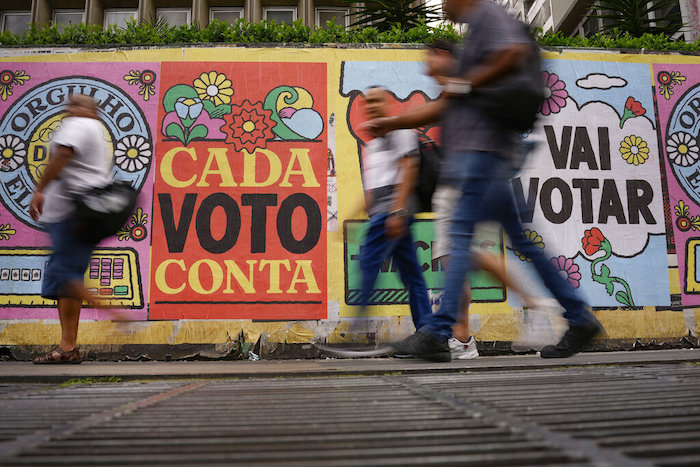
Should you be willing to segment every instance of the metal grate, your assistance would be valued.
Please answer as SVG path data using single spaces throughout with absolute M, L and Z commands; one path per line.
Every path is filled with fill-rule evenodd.
M 3 409 L 0 415 L 0 464 L 5 465 L 232 465 L 439 465 L 452 464 L 482 466 L 700 465 L 700 410 L 696 402 L 700 394 L 698 367 L 682 365 L 568 368 L 406 376 L 340 377 L 222 380 L 194 382 L 112 383 L 36 391 L 32 388 L 0 393 Z M 12 435 L 12 423 L 21 426 Z

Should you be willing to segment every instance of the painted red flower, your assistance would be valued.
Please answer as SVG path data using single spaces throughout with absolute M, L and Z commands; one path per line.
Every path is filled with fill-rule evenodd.
M 627 100 L 625 106 L 626 109 L 631 111 L 635 116 L 641 116 L 646 113 L 646 109 L 644 109 L 641 103 L 637 101 L 631 96 Z
M 585 231 L 584 237 L 582 239 L 582 245 L 586 254 L 590 256 L 594 254 L 599 251 L 602 243 L 606 240 L 605 237 L 600 230 L 596 227 Z
M 626 120 L 630 118 L 634 118 L 642 116 L 646 113 L 646 109 L 642 105 L 641 103 L 637 101 L 631 96 L 627 100 L 625 106 L 624 112 L 620 122 L 620 128 L 622 128 Z
M 240 151 L 245 150 L 249 153 L 253 153 L 257 148 L 265 148 L 268 140 L 274 137 L 271 129 L 273 125 L 271 118 L 272 111 L 263 109 L 263 102 L 252 103 L 247 99 L 240 105 L 236 105 L 232 106 L 232 113 L 225 117 L 227 124 L 224 128 L 227 134 L 226 142 L 234 145 L 235 151 Z

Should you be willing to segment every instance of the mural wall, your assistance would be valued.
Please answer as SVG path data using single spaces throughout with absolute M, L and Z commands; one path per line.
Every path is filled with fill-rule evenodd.
M 90 94 L 97 100 L 105 122 L 105 141 L 113 151 L 113 175 L 141 189 L 137 207 L 127 225 L 98 247 L 85 278 L 88 287 L 108 308 L 83 310 L 81 340 L 87 343 L 153 343 L 220 342 L 233 332 L 243 332 L 250 341 L 263 333 L 280 342 L 342 341 L 359 308 L 359 251 L 366 219 L 355 210 L 362 197 L 361 166 L 368 137 L 359 126 L 365 120 L 363 93 L 370 85 L 385 85 L 394 101 L 392 111 L 397 113 L 438 97 L 439 87 L 423 74 L 421 50 L 261 49 L 168 49 L 153 51 L 103 52 L 5 57 L 0 64 L 0 344 L 51 344 L 57 317 L 54 303 L 40 297 L 40 286 L 50 247 L 48 236 L 27 214 L 32 188 L 47 166 L 52 135 L 60 127 L 70 93 Z M 696 307 L 700 302 L 700 58 L 675 56 L 544 53 L 543 72 L 549 93 L 536 128 L 524 137 L 535 147 L 512 184 L 530 238 L 595 309 L 612 339 L 697 336 Z M 512 340 L 520 306 L 518 297 L 485 273 L 472 273 L 474 300 L 472 325 L 480 340 Z M 379 275 L 369 325 L 383 340 L 411 331 L 407 297 L 392 263 L 386 262 Z M 417 252 L 435 305 L 439 304 L 444 273 L 441 263 L 430 260 L 434 239 L 432 214 L 422 214 L 413 226 Z M 496 228 L 481 234 L 477 244 L 501 256 L 527 288 L 547 296 L 525 259 Z M 419 128 L 417 137 L 439 140 L 439 127 Z

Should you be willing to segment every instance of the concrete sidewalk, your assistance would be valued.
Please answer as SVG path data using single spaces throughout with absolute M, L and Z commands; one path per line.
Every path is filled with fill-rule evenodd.
M 481 357 L 471 360 L 442 363 L 390 358 L 256 361 L 200 361 L 178 362 L 84 362 L 79 365 L 37 365 L 27 362 L 0 362 L 0 383 L 58 383 L 75 378 L 95 378 L 115 376 L 125 380 L 245 378 L 261 378 L 318 376 L 454 373 L 505 370 L 541 369 L 565 367 L 641 365 L 645 364 L 700 363 L 700 349 L 679 350 L 632 351 L 622 352 L 582 353 L 567 359 L 543 359 L 535 355 L 524 355 Z

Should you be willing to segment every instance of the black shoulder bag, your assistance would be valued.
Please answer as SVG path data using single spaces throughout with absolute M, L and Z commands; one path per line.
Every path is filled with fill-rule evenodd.
M 115 234 L 124 225 L 134 209 L 138 194 L 136 190 L 127 182 L 116 180 L 105 187 L 96 187 L 82 193 L 74 195 L 75 212 L 74 217 L 74 231 L 77 236 L 86 242 L 96 244 L 105 238 Z

